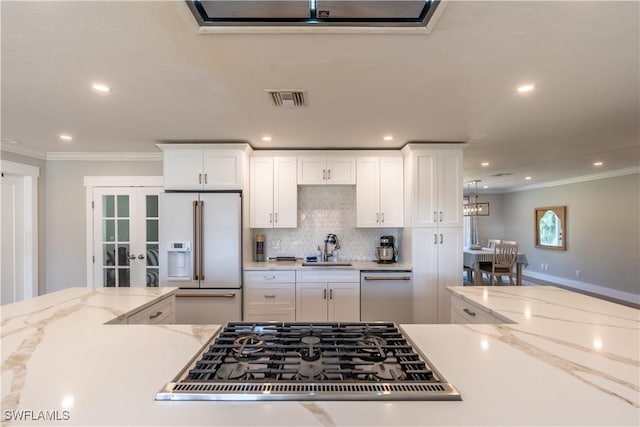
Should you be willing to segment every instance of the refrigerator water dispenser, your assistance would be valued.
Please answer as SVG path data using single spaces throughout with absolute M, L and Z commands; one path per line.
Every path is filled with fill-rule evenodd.
M 190 267 L 192 264 L 192 259 L 191 242 L 170 242 L 167 252 L 168 258 L 167 262 L 168 272 L 167 280 L 190 280 L 191 276 L 191 271 Z

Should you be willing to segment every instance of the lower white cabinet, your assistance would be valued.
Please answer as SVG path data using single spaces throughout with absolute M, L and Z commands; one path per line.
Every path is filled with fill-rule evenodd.
M 296 321 L 360 321 L 360 294 L 359 271 L 350 270 L 310 271 L 298 271 L 296 277 Z
M 126 324 L 175 324 L 175 295 L 171 295 L 164 298 L 154 304 L 132 314 L 128 315 Z
M 478 305 L 465 300 L 458 296 L 452 294 L 451 299 L 451 303 L 450 322 L 453 324 L 486 324 L 511 323 L 507 319 L 503 319 L 496 316 L 487 311 Z
M 245 271 L 244 276 L 244 299 L 243 320 L 252 322 L 267 321 L 295 321 L 296 304 L 295 293 L 295 271 Z

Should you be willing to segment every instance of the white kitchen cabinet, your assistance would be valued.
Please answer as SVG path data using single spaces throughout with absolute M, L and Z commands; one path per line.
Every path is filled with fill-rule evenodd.
M 297 162 L 295 157 L 278 157 L 266 156 L 264 157 L 252 157 L 250 163 L 250 228 L 297 228 Z
M 334 156 L 327 156 L 315 155 L 313 156 L 304 156 L 298 157 L 298 185 L 323 185 L 327 184 L 334 185 L 356 185 L 356 162 L 355 157 L 338 155 Z
M 450 323 L 450 295 L 447 290 L 446 286 L 462 286 L 462 256 L 463 252 L 462 237 L 463 230 L 459 228 L 414 228 L 412 232 L 412 246 L 414 297 L 414 318 L 416 323 Z
M 244 276 L 244 301 L 243 320 L 255 322 L 262 321 L 295 321 L 295 271 L 259 271 L 245 271 Z
M 142 309 L 134 313 L 128 315 L 126 324 L 175 324 L 175 301 L 176 303 L 175 295 L 171 295 L 156 302 L 152 305 Z
M 380 157 L 361 157 L 357 159 L 356 213 L 357 227 L 375 228 L 382 227 L 402 227 L 404 220 L 404 192 L 403 158 L 399 156 L 384 156 Z
M 360 294 L 359 271 L 351 270 L 312 271 L 307 270 L 296 272 L 296 321 L 360 321 Z
M 462 227 L 463 184 L 462 179 L 462 151 L 458 149 L 443 149 L 437 150 L 415 149 L 405 148 L 408 172 L 408 179 L 410 187 L 407 192 L 406 198 L 410 219 L 408 226 L 415 227 Z
M 235 190 L 243 188 L 244 178 L 244 164 L 246 160 L 246 149 L 240 144 L 233 144 L 220 148 L 204 147 L 193 144 L 178 145 L 172 144 L 157 144 L 164 151 L 164 188 L 170 190 Z

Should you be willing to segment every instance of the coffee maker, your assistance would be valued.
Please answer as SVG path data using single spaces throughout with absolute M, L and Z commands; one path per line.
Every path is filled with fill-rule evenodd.
M 393 263 L 397 262 L 397 250 L 395 246 L 395 240 L 394 236 L 381 236 L 380 240 L 380 244 L 376 250 L 376 254 L 377 262 L 381 264 L 386 264 Z

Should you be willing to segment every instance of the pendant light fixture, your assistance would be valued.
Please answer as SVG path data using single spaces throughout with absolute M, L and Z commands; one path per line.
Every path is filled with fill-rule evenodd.
M 463 216 L 489 216 L 489 203 L 479 203 L 478 201 L 477 184 L 482 180 L 475 180 L 465 183 L 468 187 L 468 198 L 465 199 L 466 203 L 463 204 Z M 472 184 L 474 187 L 474 193 L 475 194 L 471 195 L 471 188 Z

